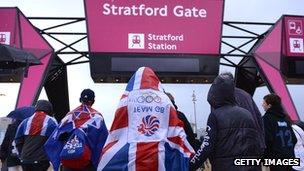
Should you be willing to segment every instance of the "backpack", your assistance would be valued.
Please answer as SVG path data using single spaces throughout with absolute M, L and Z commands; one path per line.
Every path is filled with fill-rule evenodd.
M 65 167 L 73 169 L 82 169 L 89 165 L 91 156 L 91 151 L 89 147 L 86 142 L 85 133 L 81 130 L 77 129 L 73 131 L 73 132 L 69 138 L 65 143 L 65 144 L 62 149 L 60 154 L 60 158 L 61 164 Z

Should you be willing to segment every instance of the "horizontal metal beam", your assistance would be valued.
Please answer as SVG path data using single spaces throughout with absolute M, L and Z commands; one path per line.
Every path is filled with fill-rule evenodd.
M 68 54 L 66 55 L 71 54 L 87 54 L 90 52 L 86 51 L 76 51 L 78 52 L 74 51 L 75 52 L 72 51 L 70 52 L 56 52 L 56 54 Z
M 231 54 L 223 53 L 225 54 L 221 54 L 221 56 L 230 57 L 252 57 L 252 55 L 246 54 Z
M 51 32 L 45 31 L 46 33 L 54 35 L 87 35 L 87 33 L 85 32 Z
M 223 21 L 223 24 L 235 24 L 250 25 L 274 25 L 274 23 L 262 22 L 246 22 L 232 21 Z
M 71 63 L 66 65 L 73 65 L 77 64 L 88 63 L 90 61 L 88 60 L 84 61 L 75 62 Z
M 222 63 L 220 63 L 220 65 L 229 66 L 230 67 L 234 67 L 235 69 L 235 66 L 230 64 Z
M 222 38 L 230 38 L 243 39 L 254 39 L 258 37 L 259 36 L 222 36 Z
M 85 20 L 85 17 L 26 17 L 31 20 L 31 19 L 38 20 Z

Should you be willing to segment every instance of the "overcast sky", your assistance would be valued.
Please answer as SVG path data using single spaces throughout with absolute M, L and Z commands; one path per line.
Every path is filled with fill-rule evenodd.
M 304 0 L 248 0 L 244 1 L 240 0 L 225 0 L 224 21 L 239 21 L 262 22 L 270 22 L 274 23 L 283 14 L 287 14 L 304 15 Z M 94 90 L 96 94 L 96 104 L 93 106 L 103 114 L 108 127 L 111 125 L 114 113 L 120 97 L 125 88 L 126 84 L 94 84 L 90 76 L 88 64 L 68 66 L 69 93 L 71 110 L 79 104 L 79 95 L 83 88 L 90 88 Z M 0 7 L 13 6 L 18 6 L 26 16 L 45 17 L 84 17 L 83 0 L 0 0 Z M 186 84 L 164 84 L 166 91 L 170 92 L 175 96 L 177 105 L 182 112 L 184 112 L 190 121 L 194 122 L 192 95 L 194 89 L 197 99 L 196 108 L 198 127 L 205 127 L 207 117 L 210 111 L 209 106 L 206 100 L 207 93 L 210 85 Z M 0 83 L 0 102 L 1 106 L 0 111 L 0 116 L 5 116 L 10 111 L 14 109 L 19 88 L 19 84 L 8 84 Z M 304 107 L 303 103 L 304 99 L 304 85 L 293 85 L 288 87 L 300 115 L 304 113 Z M 262 97 L 269 92 L 265 87 L 257 88 L 254 99 L 260 108 Z M 87 50 L 85 42 L 75 46 L 80 49 Z M 226 67 L 221 67 L 220 71 L 234 71 L 233 69 Z M 44 26 L 51 23 L 40 22 L 35 24 L 39 26 Z M 79 24 L 79 28 L 72 29 L 85 30 L 84 26 Z M 45 94 L 43 91 L 40 98 L 46 98 Z M 52 42 L 55 47 L 61 47 Z M 62 60 L 68 61 L 67 58 Z

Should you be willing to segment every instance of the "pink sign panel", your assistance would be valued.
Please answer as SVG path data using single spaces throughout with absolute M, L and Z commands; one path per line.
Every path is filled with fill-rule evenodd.
M 1 9 L 0 12 L 0 44 L 4 44 L 17 47 L 19 48 L 19 37 L 17 36 L 16 35 L 14 31 L 17 29 L 17 14 L 16 9 L 12 8 L 8 8 L 6 9 Z
M 296 109 L 290 95 L 288 90 L 286 86 L 282 76 L 279 71 L 274 68 L 270 65 L 261 59 L 257 58 L 255 58 L 258 64 L 264 73 L 268 73 L 265 75 L 268 81 L 276 94 L 278 94 L 281 98 L 283 106 L 285 109 L 285 110 L 291 118 L 294 121 L 299 119 L 297 113 Z
M 286 56 L 291 57 L 304 57 L 304 17 L 286 17 L 284 18 L 285 22 L 285 34 L 286 48 L 285 46 L 286 52 Z
M 46 40 L 39 34 L 34 26 L 30 22 L 22 13 L 18 8 L 7 7 L 9 8 L 0 8 L 0 44 L 5 44 L 10 46 L 15 47 L 33 54 L 39 59 L 42 64 L 34 66 L 29 67 L 27 77 L 23 78 L 20 86 L 18 98 L 16 108 L 26 106 L 33 105 L 40 93 L 41 88 L 44 84 L 45 77 L 48 72 L 48 69 L 51 63 L 53 55 L 52 56 L 53 51 L 52 47 L 48 44 Z
M 199 54 L 219 54 L 220 50 L 220 43 L 222 24 L 224 0 L 173 0 L 169 1 L 157 0 L 125 1 L 127 0 L 85 0 L 86 15 L 89 39 L 90 52 L 119 52 L 142 53 L 176 53 Z

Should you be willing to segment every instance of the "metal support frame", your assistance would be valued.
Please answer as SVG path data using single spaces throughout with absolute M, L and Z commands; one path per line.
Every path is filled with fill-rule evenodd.
M 89 51 L 81 51 L 73 47 L 75 45 L 79 43 L 80 42 L 87 40 L 87 33 L 85 32 L 77 32 L 73 30 L 67 31 L 52 31 L 55 29 L 63 29 L 67 26 L 69 26 L 78 23 L 83 22 L 85 28 L 85 18 L 83 17 L 28 17 L 31 21 L 42 20 L 47 21 L 51 20 L 57 22 L 55 21 L 60 21 L 60 24 L 56 24 L 52 26 L 44 28 L 36 28 L 41 34 L 45 36 L 50 38 L 56 42 L 59 43 L 65 47 L 58 49 L 57 50 L 54 46 L 55 52 L 55 54 L 59 56 L 62 60 L 64 57 L 64 55 L 79 55 L 73 59 L 69 61 L 64 63 L 64 65 L 72 65 L 82 63 L 86 63 L 90 61 L 86 60 L 79 61 L 84 58 L 89 59 L 88 52 Z M 64 41 L 66 40 L 60 38 L 56 38 L 55 35 L 65 35 L 63 36 L 74 38 L 76 36 L 83 36 L 71 43 L 68 43 Z
M 253 28 L 257 26 L 265 26 L 269 28 L 275 24 L 273 23 L 249 22 L 223 21 L 223 30 L 226 28 L 234 29 L 234 31 L 238 31 L 240 33 L 237 35 L 233 35 L 227 34 L 223 32 L 221 43 L 222 47 L 224 45 L 232 49 L 227 52 L 223 52 L 219 55 L 223 62 L 220 63 L 220 65 L 232 67 L 244 67 L 237 63 L 233 62 L 230 58 L 242 58 L 242 61 L 251 59 L 250 49 L 251 50 L 254 45 L 249 48 L 250 50 L 246 50 L 244 47 L 251 43 L 256 42 L 263 38 L 267 32 L 260 32 L 249 30 L 245 28 L 249 26 Z M 86 22 L 84 17 L 29 17 L 30 21 L 37 20 L 45 20 L 64 21 L 64 23 L 59 24 L 55 25 L 45 28 L 37 28 L 40 32 L 42 34 L 51 38 L 65 47 L 58 49 L 55 48 L 55 52 L 62 60 L 64 57 L 64 55 L 79 55 L 71 60 L 65 63 L 64 65 L 72 65 L 89 62 L 89 60 L 83 60 L 83 58 L 89 59 L 88 51 L 81 51 L 73 47 L 76 44 L 85 40 L 87 41 L 87 32 L 76 32 L 72 30 L 67 32 L 67 31 L 62 32 L 58 31 L 52 31 L 55 29 L 63 28 L 70 25 L 80 22 Z M 71 43 L 66 43 L 65 41 L 55 37 L 55 35 L 62 35 L 74 37 L 75 35 L 84 36 Z M 235 41 L 236 42 L 242 40 L 247 40 L 240 45 L 235 45 Z M 84 23 L 84 28 L 86 24 Z

